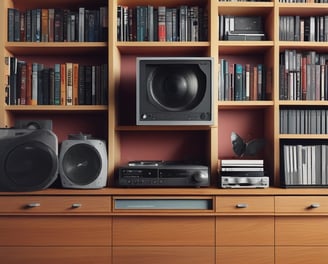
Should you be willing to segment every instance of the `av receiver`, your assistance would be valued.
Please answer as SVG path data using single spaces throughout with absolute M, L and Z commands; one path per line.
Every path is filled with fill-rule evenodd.
M 119 187 L 205 187 L 209 186 L 209 170 L 208 166 L 191 164 L 164 162 L 131 162 L 125 166 L 120 167 L 116 179 L 116 186 Z

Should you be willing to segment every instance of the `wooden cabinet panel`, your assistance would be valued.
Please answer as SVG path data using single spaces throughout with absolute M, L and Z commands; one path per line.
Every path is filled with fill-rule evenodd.
M 216 241 L 217 245 L 230 246 L 246 246 L 257 245 L 261 246 L 266 245 L 274 245 L 274 216 L 223 216 L 221 217 L 217 217 L 216 222 Z
M 217 247 L 216 252 L 216 264 L 240 264 L 244 263 L 261 264 L 274 264 L 274 247 L 266 246 L 255 246 L 249 247 L 247 246 L 237 247 Z
M 310 264 L 308 263 L 315 264 L 325 264 L 327 263 L 328 255 L 328 247 L 312 247 L 294 246 L 282 247 L 278 246 L 275 251 L 276 253 L 276 264 Z
M 232 196 L 230 197 L 216 197 L 216 211 L 220 213 L 274 213 L 274 197 L 258 196 Z
M 111 219 L 107 216 L 25 216 L 0 216 L 0 246 L 109 246 L 111 243 Z
M 284 245 L 288 246 L 299 245 L 314 245 L 321 246 L 328 245 L 328 218 L 325 216 L 282 216 L 280 217 L 276 217 L 275 223 L 276 237 L 276 245 Z
M 147 245 L 156 246 L 172 246 L 176 245 L 189 246 L 214 246 L 215 240 L 215 219 L 214 217 L 176 216 L 131 216 L 127 217 L 115 216 L 113 219 L 113 246 L 143 246 Z
M 8 264 L 37 264 L 59 264 L 89 264 L 93 263 L 102 264 L 111 264 L 111 251 L 110 247 L 0 247 L 0 255 L 1 263 Z
M 142 247 L 136 246 L 138 247 L 113 247 L 113 263 L 118 264 L 166 264 L 170 263 L 185 264 L 201 264 L 199 263 L 214 264 L 215 262 L 215 247 L 166 247 Z
M 68 213 L 110 213 L 111 208 L 110 198 L 105 196 L 101 197 L 102 196 L 14 196 L 9 198 L 7 197 L 0 197 L 0 213 Z
M 326 196 L 287 196 L 281 197 L 277 196 L 279 197 L 275 197 L 275 209 L 276 213 L 302 213 L 311 214 L 328 213 L 328 197 Z

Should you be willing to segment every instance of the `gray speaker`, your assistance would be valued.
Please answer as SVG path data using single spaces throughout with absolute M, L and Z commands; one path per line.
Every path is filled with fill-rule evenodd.
M 60 150 L 59 161 L 59 172 L 61 183 L 64 188 L 87 189 L 97 189 L 105 187 L 107 182 L 107 156 L 106 145 L 104 141 L 96 139 L 69 139 L 62 142 Z

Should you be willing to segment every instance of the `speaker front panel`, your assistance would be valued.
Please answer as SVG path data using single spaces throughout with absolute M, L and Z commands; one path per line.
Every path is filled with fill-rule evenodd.
M 107 177 L 107 153 L 105 144 L 99 140 L 67 140 L 62 142 L 59 159 L 59 168 L 60 176 L 63 187 L 68 188 L 79 188 L 84 189 L 91 188 L 101 188 L 106 185 Z
M 51 131 L 45 130 L 36 130 L 32 131 L 22 130 L 15 130 L 20 132 L 7 137 L 1 138 L 0 136 L 0 146 L 1 150 L 0 155 L 1 172 L 0 179 L 0 189 L 11 191 L 32 191 L 41 190 L 49 187 L 56 179 L 58 175 L 57 139 L 55 135 Z

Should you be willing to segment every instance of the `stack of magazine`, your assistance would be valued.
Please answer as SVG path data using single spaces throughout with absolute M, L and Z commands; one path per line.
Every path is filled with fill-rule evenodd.
M 219 174 L 221 178 L 221 187 L 226 188 L 260 188 L 269 187 L 269 178 L 266 174 L 264 167 L 264 160 L 260 159 L 225 159 L 221 161 L 221 167 L 219 171 Z

